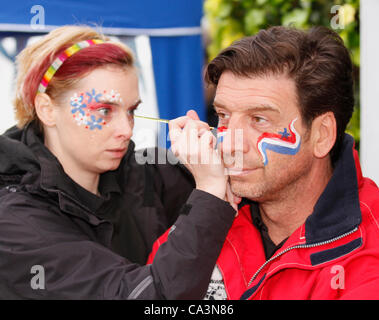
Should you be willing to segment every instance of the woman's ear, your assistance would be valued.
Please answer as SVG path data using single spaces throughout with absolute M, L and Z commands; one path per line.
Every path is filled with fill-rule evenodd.
M 336 139 L 337 126 L 335 117 L 332 112 L 327 112 L 315 118 L 312 123 L 312 133 L 313 151 L 315 158 L 323 158 L 327 156 L 333 147 L 335 143 Z
M 38 117 L 43 124 L 48 127 L 52 127 L 56 125 L 55 116 L 55 108 L 50 97 L 47 94 L 43 93 L 38 93 L 35 98 L 34 102 L 36 113 Z

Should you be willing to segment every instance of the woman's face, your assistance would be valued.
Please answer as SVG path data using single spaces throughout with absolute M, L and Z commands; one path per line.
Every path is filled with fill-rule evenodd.
M 75 88 L 66 92 L 59 100 L 59 105 L 56 109 L 57 114 L 56 121 L 56 132 L 54 136 L 53 147 L 60 156 L 59 160 L 67 165 L 74 166 L 78 169 L 98 173 L 117 169 L 122 158 L 126 153 L 132 134 L 134 123 L 133 114 L 140 102 L 137 73 L 134 68 L 123 69 L 115 66 L 107 66 L 96 69 L 79 81 Z

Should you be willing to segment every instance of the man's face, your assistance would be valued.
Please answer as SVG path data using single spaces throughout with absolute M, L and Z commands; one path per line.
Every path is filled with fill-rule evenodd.
M 220 78 L 217 88 L 214 102 L 214 106 L 219 118 L 219 127 L 224 126 L 228 128 L 227 134 L 224 138 L 221 148 L 225 165 L 228 169 L 232 190 L 236 195 L 258 201 L 268 201 L 288 196 L 292 192 L 301 192 L 301 182 L 310 170 L 313 158 L 307 128 L 303 125 L 297 99 L 294 81 L 283 75 L 279 76 L 268 75 L 263 77 L 248 78 L 235 76 L 230 72 L 224 72 Z M 232 159 L 238 159 L 238 152 L 243 161 L 238 163 Z M 237 134 L 238 128 L 242 135 Z

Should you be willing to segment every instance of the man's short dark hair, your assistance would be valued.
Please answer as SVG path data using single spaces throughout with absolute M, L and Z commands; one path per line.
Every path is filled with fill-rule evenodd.
M 346 127 L 352 115 L 354 108 L 354 93 L 353 88 L 352 65 L 350 55 L 342 40 L 336 32 L 324 27 L 314 27 L 307 31 L 303 31 L 290 27 L 276 26 L 268 29 L 259 31 L 256 35 L 241 39 L 222 51 L 207 66 L 205 77 L 207 83 L 217 85 L 222 73 L 227 70 L 237 76 L 246 77 L 285 74 L 295 81 L 297 96 L 303 121 L 309 127 L 314 119 L 318 116 L 329 111 L 333 112 L 337 123 L 337 137 L 336 142 L 330 154 L 333 163 L 338 156 Z

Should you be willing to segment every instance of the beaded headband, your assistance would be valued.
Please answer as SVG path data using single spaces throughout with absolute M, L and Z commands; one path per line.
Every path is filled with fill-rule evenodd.
M 48 84 L 54 75 L 61 66 L 65 60 L 82 49 L 97 44 L 104 43 L 105 41 L 98 39 L 90 39 L 92 40 L 87 40 L 79 42 L 71 46 L 62 52 L 53 62 L 47 70 L 42 79 L 39 85 L 37 93 L 43 93 L 46 91 Z

